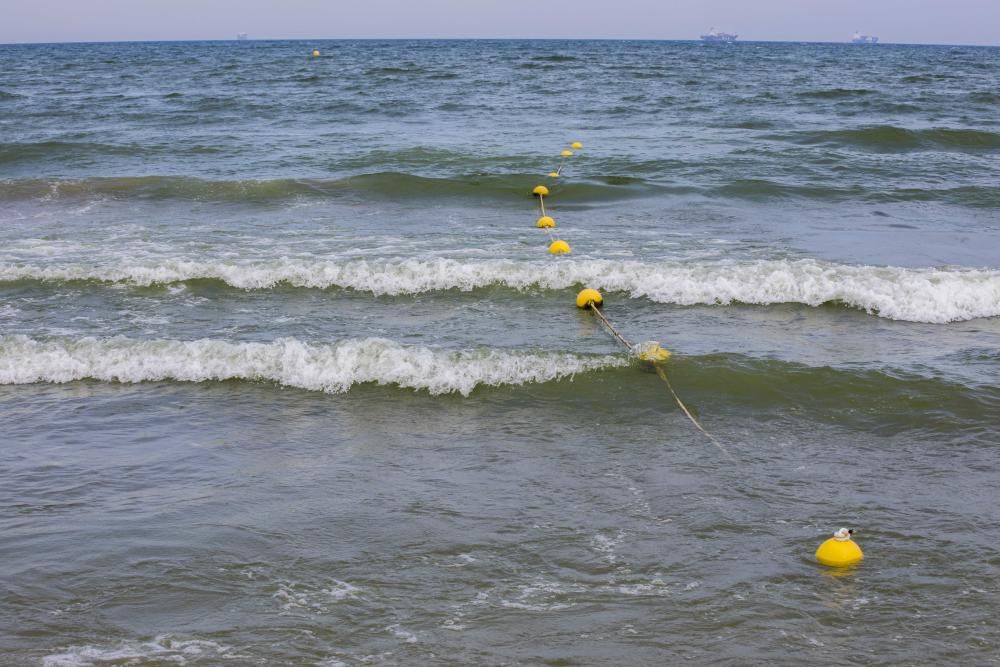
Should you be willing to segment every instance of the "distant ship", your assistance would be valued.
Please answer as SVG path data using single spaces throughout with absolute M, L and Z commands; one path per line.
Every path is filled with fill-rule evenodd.
M 249 39 L 248 38 L 248 33 L 242 32 L 237 34 L 237 40 L 241 40 L 240 41 Z
M 700 36 L 703 41 L 710 42 L 726 42 L 728 43 L 735 42 L 738 37 L 737 34 L 716 31 L 714 26 L 709 32 Z
M 851 42 L 855 44 L 876 44 L 879 40 L 878 36 L 864 35 L 857 32 L 852 36 Z

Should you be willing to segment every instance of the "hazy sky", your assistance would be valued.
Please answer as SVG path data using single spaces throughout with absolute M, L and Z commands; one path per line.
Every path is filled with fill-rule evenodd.
M 31 42 L 204 39 L 233 39 L 238 32 L 247 32 L 253 38 L 493 37 L 691 39 L 713 27 L 739 34 L 745 40 L 846 41 L 856 31 L 880 36 L 886 42 L 966 44 L 1000 44 L 1000 0 L 0 0 L 0 42 Z

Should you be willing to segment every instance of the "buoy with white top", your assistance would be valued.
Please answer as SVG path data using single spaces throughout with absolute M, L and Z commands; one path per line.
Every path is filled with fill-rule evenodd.
M 863 553 L 860 547 L 852 539 L 853 529 L 841 528 L 832 535 L 833 536 L 822 543 L 818 548 L 815 554 L 816 559 L 820 564 L 833 567 L 844 567 L 857 563 L 863 559 Z

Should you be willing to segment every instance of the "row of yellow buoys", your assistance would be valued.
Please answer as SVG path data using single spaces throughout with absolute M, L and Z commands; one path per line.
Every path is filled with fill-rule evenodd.
M 716 439 L 707 432 L 690 413 L 671 387 L 663 368 L 659 366 L 670 358 L 670 353 L 654 342 L 645 343 L 638 346 L 631 346 L 612 326 L 599 309 L 603 304 L 603 297 L 599 291 L 591 288 L 585 288 L 576 296 L 576 306 L 581 309 L 591 309 L 609 329 L 616 338 L 632 351 L 639 360 L 653 365 L 662 379 L 666 382 L 678 404 L 694 425 L 713 441 L 725 453 L 732 458 Z M 863 553 L 859 546 L 852 540 L 853 531 L 842 527 L 830 538 L 821 544 L 815 554 L 816 560 L 823 565 L 835 567 L 848 567 L 863 560 Z M 531 192 L 539 201 L 540 216 L 535 224 L 537 228 L 545 229 L 550 238 L 549 253 L 554 254 L 564 254 L 572 252 L 570 246 L 565 240 L 555 238 L 551 230 L 556 228 L 556 220 L 545 211 L 545 198 L 551 193 L 546 185 L 537 185 Z M 562 151 L 559 167 L 547 175 L 552 178 L 560 178 L 567 159 L 575 154 L 573 150 L 583 149 L 583 143 L 573 142 L 570 149 Z
M 537 185 L 531 193 L 539 199 L 540 216 L 536 222 L 536 228 L 545 229 L 549 235 L 550 241 L 548 249 L 551 254 L 566 254 L 571 252 L 571 246 L 564 240 L 555 238 L 551 230 L 557 226 L 553 217 L 546 213 L 544 199 L 551 193 L 546 185 Z M 573 150 L 567 149 L 561 152 L 561 160 L 557 169 L 547 175 L 552 178 L 560 178 L 568 157 L 574 156 L 574 151 L 583 148 L 583 143 L 574 141 L 569 147 Z

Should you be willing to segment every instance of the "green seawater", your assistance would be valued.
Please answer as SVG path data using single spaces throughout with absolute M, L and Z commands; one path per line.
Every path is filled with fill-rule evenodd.
M 576 41 L 327 41 L 0 45 L 0 664 L 7 665 L 701 665 L 987 665 L 1000 661 L 1000 520 L 1000 187 L 1000 49 L 944 46 Z M 573 298 L 586 285 L 604 293 L 604 314 L 632 342 L 655 340 L 674 353 L 666 369 L 672 387 L 730 457 L 694 428 L 657 374 L 645 372 Z M 829 570 L 813 562 L 816 547 L 840 526 L 853 527 L 866 559 L 850 571 Z M 532 187 L 549 185 L 545 206 L 573 253 L 551 257 Z M 585 146 L 563 162 L 559 153 L 576 140 Z

